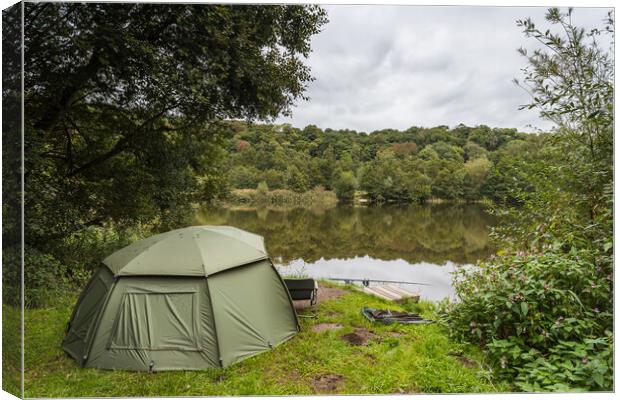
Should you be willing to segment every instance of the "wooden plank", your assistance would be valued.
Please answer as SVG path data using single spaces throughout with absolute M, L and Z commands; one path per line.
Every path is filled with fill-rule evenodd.
M 378 289 L 389 293 L 396 299 L 398 299 L 407 295 L 409 295 L 409 293 L 405 291 L 400 291 L 395 287 L 392 285 L 386 285 L 378 287 Z
M 400 299 L 403 296 L 392 289 L 392 288 L 387 285 L 385 286 L 381 286 L 376 289 L 386 294 L 390 297 L 395 301 Z
M 384 294 L 382 295 L 392 298 L 391 293 L 382 289 L 380 286 L 375 286 L 373 287 L 369 287 L 369 290 L 372 292 L 379 293 Z
M 384 294 L 380 292 L 375 290 L 375 288 L 365 287 L 364 286 L 363 291 L 366 293 L 382 298 L 388 300 L 393 301 L 393 299 Z
M 394 285 L 389 285 L 391 290 L 399 294 L 404 297 L 410 297 L 416 295 L 416 293 L 410 291 L 398 286 Z
M 362 290 L 365 292 L 370 294 L 390 301 L 394 301 L 395 300 L 393 296 L 393 295 L 382 290 L 377 287 L 366 287 Z
M 419 299 L 419 294 L 415 293 L 393 284 L 387 284 L 389 285 L 376 286 L 364 287 L 363 290 L 366 293 L 388 300 L 398 302 L 405 300 L 409 298 L 415 299 Z

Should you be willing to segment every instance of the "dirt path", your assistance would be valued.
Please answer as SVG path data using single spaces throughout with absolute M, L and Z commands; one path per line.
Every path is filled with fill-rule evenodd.
M 364 328 L 355 328 L 354 332 L 346 334 L 341 336 L 341 339 L 352 345 L 357 346 L 364 346 L 368 345 L 370 341 L 377 338 L 377 336 L 374 331 Z

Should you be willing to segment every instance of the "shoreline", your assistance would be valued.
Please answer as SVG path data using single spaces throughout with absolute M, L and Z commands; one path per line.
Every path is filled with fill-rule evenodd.
M 350 205 L 364 207 L 369 207 L 399 205 L 454 204 L 486 204 L 490 201 L 486 199 L 467 200 L 463 199 L 448 199 L 432 197 L 421 202 L 371 202 L 364 194 L 358 193 L 353 200 L 349 202 L 345 202 L 338 200 L 334 191 L 316 188 L 308 191 L 299 193 L 286 189 L 278 189 L 265 192 L 261 192 L 256 189 L 232 189 L 227 197 L 215 201 L 213 205 L 217 207 L 236 209 L 246 209 L 275 207 L 288 209 L 301 208 L 331 208 L 340 205 Z

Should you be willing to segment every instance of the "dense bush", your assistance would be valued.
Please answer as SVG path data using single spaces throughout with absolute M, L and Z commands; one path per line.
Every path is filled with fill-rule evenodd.
M 123 229 L 111 226 L 103 227 L 90 227 L 65 238 L 62 246 L 55 249 L 54 253 L 41 251 L 26 244 L 24 259 L 25 307 L 46 307 L 57 303 L 58 297 L 72 295 L 84 285 L 106 256 L 136 240 L 158 231 L 167 230 L 170 226 L 161 223 Z M 3 265 L 9 266 L 3 270 L 3 303 L 19 306 L 21 301 L 21 258 L 20 251 L 16 248 L 10 248 L 3 252 Z M 180 218 L 177 223 L 184 224 Z
M 506 255 L 474 268 L 460 270 L 456 280 L 456 293 L 461 301 L 447 305 L 446 319 L 454 336 L 466 341 L 485 345 L 500 377 L 508 378 L 516 376 L 515 384 L 519 389 L 528 391 L 576 389 L 589 390 L 612 390 L 612 363 L 612 263 L 611 256 L 597 257 L 594 252 L 572 248 L 565 252 L 560 248 L 550 248 L 543 254 L 526 254 Z
M 24 303 L 26 307 L 39 307 L 52 303 L 60 295 L 64 295 L 71 288 L 66 273 L 67 268 L 51 255 L 45 254 L 27 246 L 25 250 L 24 269 L 24 279 L 26 286 Z M 21 253 L 12 249 L 3 252 L 3 264 L 13 266 L 3 270 L 3 303 L 19 306 L 21 302 Z

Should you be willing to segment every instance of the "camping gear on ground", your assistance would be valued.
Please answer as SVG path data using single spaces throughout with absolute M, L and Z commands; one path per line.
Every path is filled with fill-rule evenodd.
M 195 226 L 159 234 L 139 241 L 108 256 L 94 274 L 78 299 L 69 323 L 63 345 L 64 350 L 83 366 L 96 368 L 152 371 L 165 370 L 192 370 L 227 366 L 273 347 L 293 337 L 299 330 L 297 316 L 287 289 L 267 254 L 262 237 L 233 227 L 223 226 Z
M 371 322 L 377 322 L 385 324 L 399 323 L 404 324 L 427 324 L 432 323 L 435 321 L 425 319 L 416 314 L 389 310 L 373 309 L 375 308 L 364 307 L 362 310 L 362 314 Z
M 318 287 L 318 283 L 314 279 L 308 278 L 285 278 L 284 281 L 292 299 L 293 300 L 310 300 L 310 305 L 316 304 L 317 299 Z

